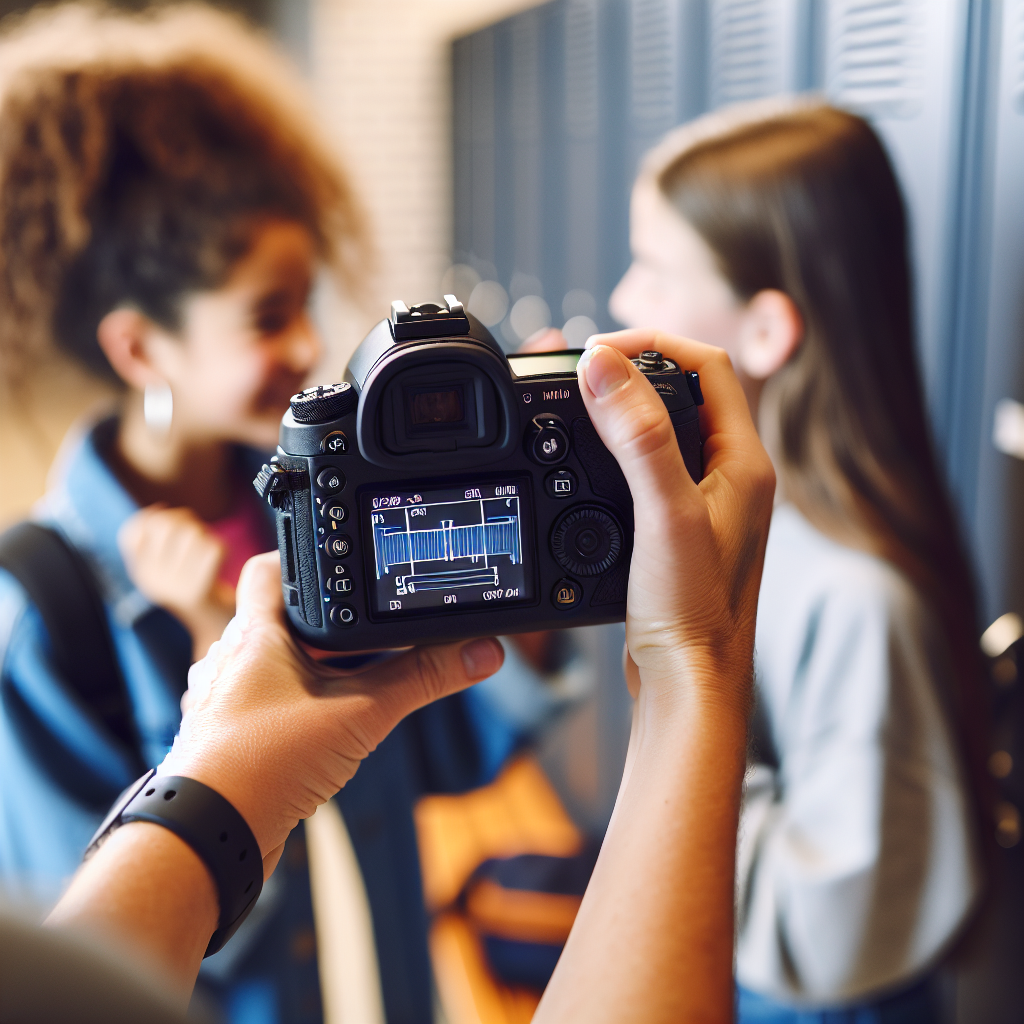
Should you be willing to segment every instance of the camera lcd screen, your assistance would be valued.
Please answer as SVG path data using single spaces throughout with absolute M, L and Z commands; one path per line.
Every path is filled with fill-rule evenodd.
M 440 391 L 424 391 L 412 395 L 410 405 L 410 415 L 411 423 L 416 426 L 457 423 L 461 422 L 464 418 L 462 390 L 459 388 Z
M 361 498 L 365 522 L 371 524 L 373 565 L 367 565 L 375 611 L 382 614 L 432 610 L 456 612 L 464 608 L 480 608 L 533 599 L 534 574 L 527 480 L 520 479 L 437 489 L 364 493 Z
M 576 375 L 578 362 L 582 354 L 581 350 L 564 352 L 518 355 L 514 354 L 509 356 L 509 363 L 517 378 L 536 376 L 565 375 Z

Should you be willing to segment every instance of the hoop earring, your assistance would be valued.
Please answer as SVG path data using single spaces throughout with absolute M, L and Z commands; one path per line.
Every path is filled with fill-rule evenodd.
M 145 422 L 150 431 L 155 435 L 163 437 L 169 433 L 173 418 L 173 395 L 169 385 L 164 382 L 145 385 L 143 408 Z

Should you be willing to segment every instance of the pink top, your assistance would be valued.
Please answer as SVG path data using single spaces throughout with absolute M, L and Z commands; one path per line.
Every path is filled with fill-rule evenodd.
M 273 549 L 274 545 L 266 515 L 257 502 L 242 492 L 236 510 L 228 516 L 207 524 L 210 531 L 225 544 L 226 553 L 218 575 L 219 580 L 233 587 L 237 586 L 242 567 L 253 556 Z

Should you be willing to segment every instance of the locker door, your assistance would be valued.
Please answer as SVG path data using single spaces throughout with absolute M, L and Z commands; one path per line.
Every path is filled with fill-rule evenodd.
M 986 622 L 1009 610 L 1024 615 L 1024 461 L 996 450 L 992 443 L 995 405 L 1004 398 L 1024 403 L 1024 0 L 1007 0 L 993 7 L 992 40 L 989 62 L 993 78 L 988 106 L 988 170 L 977 192 L 977 200 L 984 205 L 982 231 L 971 269 L 977 275 L 979 304 L 967 321 L 975 351 L 982 357 L 983 388 L 979 422 L 971 438 L 977 447 L 965 450 L 966 472 L 977 466 L 977 487 L 973 510 L 974 538 L 984 584 Z
M 710 0 L 709 79 L 709 101 L 712 109 L 728 104 L 782 93 L 803 91 L 814 84 L 813 40 L 814 26 L 814 6 L 810 0 Z
M 943 374 L 950 357 L 955 265 L 953 255 L 956 235 L 963 104 L 970 0 L 827 0 L 825 72 L 826 90 L 830 101 L 867 116 L 884 139 L 901 180 L 909 213 L 917 302 L 919 354 L 927 401 L 941 446 L 945 438 L 944 400 L 948 391 Z
M 1024 403 L 1024 0 L 979 0 L 976 8 L 979 43 L 973 50 L 980 102 L 972 106 L 969 131 L 981 160 L 965 191 L 973 229 L 963 244 L 964 305 L 959 318 L 962 375 L 967 385 L 979 384 L 977 404 L 969 393 L 960 425 L 961 471 L 975 486 L 972 510 L 973 540 L 979 563 L 986 624 L 1008 610 L 1024 616 L 1024 454 L 1019 438 L 999 437 L 1002 452 L 995 449 L 994 422 L 998 403 Z M 1018 642 L 1015 660 L 1001 659 L 1002 672 L 993 672 L 994 756 L 990 763 L 995 791 L 996 840 L 1000 846 L 990 880 L 993 897 L 978 937 L 978 953 L 958 978 L 957 1021 L 966 1024 L 999 1024 L 1020 1019 L 1024 998 L 1024 975 L 1020 964 L 1024 938 L 1024 844 L 1021 827 L 1024 798 L 1024 654 Z
M 634 178 L 640 157 L 670 129 L 703 113 L 707 106 L 707 6 L 704 0 L 631 0 L 629 14 L 629 176 Z
M 492 27 L 455 42 L 453 49 L 454 244 L 457 261 L 473 263 L 485 278 L 494 275 L 493 266 L 496 250 L 495 135 L 495 84 L 494 79 L 495 33 Z

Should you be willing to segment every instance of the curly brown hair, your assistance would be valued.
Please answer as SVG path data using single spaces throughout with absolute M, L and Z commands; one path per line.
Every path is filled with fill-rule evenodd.
M 367 245 L 363 218 L 343 170 L 311 119 L 309 104 L 282 58 L 255 32 L 231 16 L 193 5 L 166 7 L 134 16 L 89 5 L 72 4 L 28 15 L 0 34 L 0 376 L 8 387 L 53 343 L 108 380 L 115 377 L 96 341 L 97 325 L 110 309 L 130 305 L 171 331 L 179 330 L 182 299 L 192 291 L 219 288 L 248 249 L 259 221 L 278 217 L 303 224 L 316 241 L 321 256 L 347 286 L 355 286 L 366 263 Z

